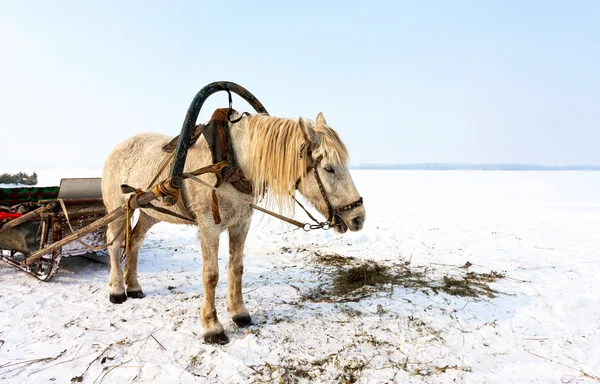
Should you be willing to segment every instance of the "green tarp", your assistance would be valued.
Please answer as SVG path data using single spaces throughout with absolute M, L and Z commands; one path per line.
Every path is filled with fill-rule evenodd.
M 0 205 L 9 206 L 27 202 L 36 202 L 39 200 L 45 200 L 56 199 L 59 191 L 59 187 L 30 187 L 8 188 L 0 188 Z

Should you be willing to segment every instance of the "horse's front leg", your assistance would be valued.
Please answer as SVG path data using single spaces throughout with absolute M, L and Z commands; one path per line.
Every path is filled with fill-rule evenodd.
M 123 272 L 121 266 L 121 242 L 122 236 L 120 233 L 120 228 L 124 225 L 125 219 L 118 219 L 108 225 L 106 236 L 107 240 L 112 241 L 112 245 L 108 246 L 108 251 L 110 258 L 110 274 L 109 287 L 110 285 L 109 298 L 110 302 L 116 304 L 120 304 L 126 301 L 127 297 L 125 293 L 125 288 Z
M 204 290 L 202 305 L 200 314 L 202 326 L 204 330 L 204 341 L 208 343 L 213 343 L 224 344 L 228 342 L 228 338 L 225 334 L 222 324 L 219 322 L 215 306 L 215 292 L 219 277 L 218 256 L 219 239 L 220 231 L 214 228 L 200 228 L 200 235 L 203 263 L 203 273 L 202 275 Z
M 228 275 L 229 281 L 227 299 L 228 308 L 232 315 L 232 319 L 238 327 L 245 327 L 251 325 L 251 318 L 244 304 L 242 294 L 243 258 L 243 254 L 245 242 L 250 225 L 250 221 L 242 225 L 229 228 L 229 240 L 230 256 L 228 268 Z

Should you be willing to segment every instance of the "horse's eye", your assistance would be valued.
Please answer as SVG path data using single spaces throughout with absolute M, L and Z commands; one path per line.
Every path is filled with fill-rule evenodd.
M 335 172 L 335 170 L 331 167 L 328 166 L 324 167 L 324 170 L 329 173 L 334 174 Z

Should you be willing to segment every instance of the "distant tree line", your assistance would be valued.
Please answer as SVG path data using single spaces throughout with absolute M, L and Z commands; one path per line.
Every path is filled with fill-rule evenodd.
M 36 173 L 34 171 L 31 175 L 21 172 L 15 174 L 11 174 L 5 173 L 0 175 L 0 184 L 15 184 L 32 185 L 36 185 L 38 181 Z

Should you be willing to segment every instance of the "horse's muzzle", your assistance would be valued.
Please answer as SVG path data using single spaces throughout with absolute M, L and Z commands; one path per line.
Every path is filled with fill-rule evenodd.
M 365 220 L 365 216 L 362 214 L 360 214 L 351 219 L 349 227 L 350 231 L 358 231 L 362 229 Z

